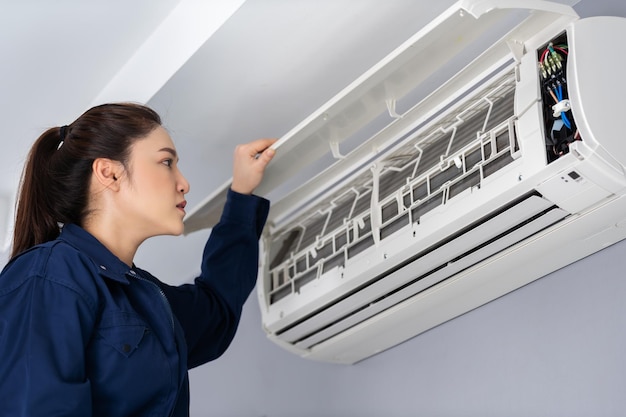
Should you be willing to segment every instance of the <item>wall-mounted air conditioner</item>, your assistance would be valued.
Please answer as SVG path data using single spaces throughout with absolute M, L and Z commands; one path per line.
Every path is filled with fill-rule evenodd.
M 626 144 L 617 123 L 624 116 L 626 87 L 613 76 L 626 67 L 626 59 L 609 46 L 626 38 L 626 20 L 610 17 L 579 19 L 570 7 L 542 1 L 521 0 L 517 1 L 460 1 L 407 41 L 279 140 L 277 153 L 259 192 L 268 193 L 326 154 L 334 155 L 334 163 L 274 203 L 262 241 L 263 259 L 258 289 L 264 327 L 271 339 L 291 351 L 311 359 L 351 364 L 395 345 L 626 237 Z M 228 183 L 187 217 L 186 232 L 213 225 L 219 216 Z M 422 94 L 444 70 L 471 49 L 487 41 L 486 49 L 426 95 Z M 509 24 L 514 28 L 490 41 L 489 35 Z M 345 144 L 360 143 L 346 151 Z

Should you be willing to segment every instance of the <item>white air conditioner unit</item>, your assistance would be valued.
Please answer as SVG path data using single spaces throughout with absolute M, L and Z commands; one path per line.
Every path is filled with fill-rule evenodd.
M 460 1 L 398 48 L 278 141 L 278 151 L 259 192 L 269 193 L 326 153 L 335 156 L 334 163 L 274 204 L 262 241 L 263 263 L 257 288 L 264 327 L 270 339 L 302 357 L 331 362 L 354 363 L 391 347 L 626 237 L 626 142 L 616 122 L 625 115 L 626 86 L 615 77 L 626 67 L 626 58 L 609 46 L 626 38 L 626 19 L 607 17 L 580 19 L 570 7 L 543 1 Z M 416 99 L 448 65 L 510 22 L 513 29 L 491 41 L 474 60 L 423 98 Z M 186 219 L 187 232 L 213 225 L 218 218 L 229 184 L 223 185 Z M 345 141 L 360 144 L 347 152 L 339 146 Z

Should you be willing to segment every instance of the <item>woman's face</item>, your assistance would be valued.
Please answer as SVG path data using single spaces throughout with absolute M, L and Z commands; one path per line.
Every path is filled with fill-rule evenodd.
M 129 173 L 122 184 L 123 191 L 122 200 L 124 217 L 130 227 L 145 238 L 158 235 L 180 235 L 183 231 L 183 221 L 186 203 L 184 196 L 189 190 L 189 184 L 178 168 L 178 157 L 173 142 L 166 130 L 162 127 L 158 127 L 145 138 L 137 140 L 132 146 L 128 166 Z

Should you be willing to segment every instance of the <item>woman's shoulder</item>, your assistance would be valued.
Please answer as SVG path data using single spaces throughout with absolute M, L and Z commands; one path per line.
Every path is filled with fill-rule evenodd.
M 92 302 L 96 302 L 97 296 L 96 283 L 92 276 L 98 272 L 92 261 L 79 249 L 60 239 L 56 239 L 33 247 L 12 258 L 3 269 L 0 275 L 0 294 L 5 293 L 22 285 L 31 280 L 37 279 L 46 281 L 53 285 L 63 286 Z

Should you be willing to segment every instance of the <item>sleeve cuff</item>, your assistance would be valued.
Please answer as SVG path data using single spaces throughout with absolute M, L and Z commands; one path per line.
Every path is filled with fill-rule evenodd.
M 269 212 L 270 201 L 266 199 L 255 195 L 249 195 L 241 194 L 229 189 L 227 194 L 227 198 L 221 218 L 221 222 L 233 222 L 250 225 L 254 226 L 257 230 L 258 235 L 263 228 Z

